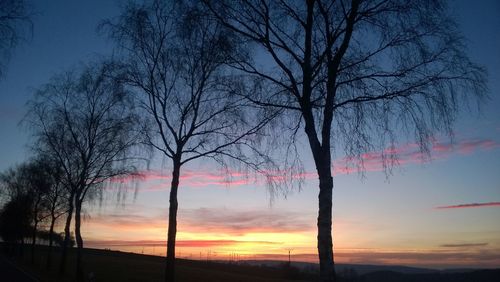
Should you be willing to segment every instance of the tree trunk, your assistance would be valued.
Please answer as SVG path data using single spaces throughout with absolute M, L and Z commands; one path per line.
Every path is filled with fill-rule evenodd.
M 35 220 L 33 228 L 32 236 L 31 249 L 31 264 L 34 264 L 35 262 L 35 252 L 36 238 L 36 234 L 38 225 L 38 221 L 36 218 L 36 213 L 35 216 Z
M 180 158 L 176 158 L 173 162 L 174 164 L 173 168 L 171 186 L 169 202 L 170 203 L 169 208 L 168 236 L 167 241 L 167 253 L 165 275 L 165 282 L 175 282 L 175 261 L 176 227 L 176 222 L 178 206 L 177 195 L 178 188 L 179 182 L 180 168 L 181 164 L 180 162 Z
M 76 199 L 75 212 L 75 237 L 77 246 L 76 263 L 76 277 L 78 282 L 83 281 L 84 279 L 84 274 L 82 264 L 82 258 L 83 240 L 81 234 L 81 209 L 82 201 L 78 199 L 78 195 Z
M 19 256 L 22 258 L 24 258 L 24 249 L 25 245 L 24 238 L 22 238 L 21 241 L 20 247 L 18 251 L 19 251 Z
M 68 247 L 70 242 L 71 237 L 70 230 L 71 222 L 73 213 L 74 205 L 73 201 L 74 199 L 74 194 L 71 194 L 70 197 L 68 210 L 68 214 L 67 216 L 64 230 L 65 234 L 64 244 L 63 245 L 61 258 L 60 265 L 59 273 L 64 273 L 66 268 Z
M 332 282 L 336 280 L 335 271 L 333 251 L 332 226 L 332 208 L 333 180 L 331 175 L 330 166 L 326 164 L 321 164 L 322 169 L 318 169 L 319 175 L 319 207 L 317 223 L 318 231 L 318 237 L 317 235 L 318 242 L 317 246 L 318 250 L 320 265 L 320 281 L 325 282 Z M 327 170 L 329 172 L 319 172 Z
M 55 218 L 54 213 L 52 210 L 51 216 L 51 220 L 49 232 L 49 244 L 48 249 L 47 260 L 46 269 L 50 269 L 51 265 L 52 254 L 53 244 L 54 224 L 55 226 L 56 216 Z
M 41 201 L 41 197 L 42 196 L 38 195 L 33 211 L 34 219 L 34 223 L 32 235 L 31 250 L 31 264 L 34 264 L 35 262 L 35 253 L 36 237 L 37 229 L 39 221 L 38 215 L 40 202 Z
M 319 178 L 319 193 L 318 198 L 319 202 L 318 217 L 317 221 L 318 233 L 317 237 L 318 241 L 317 245 L 320 265 L 320 282 L 332 282 L 336 281 L 333 251 L 332 226 L 332 211 L 333 189 L 333 180 L 331 172 L 331 157 L 329 137 L 324 137 L 322 145 L 318 139 L 314 124 L 314 118 L 309 106 L 307 104 L 303 113 L 305 123 L 305 130 L 308 137 L 309 143 Z M 325 134 L 321 134 L 329 136 L 329 133 Z

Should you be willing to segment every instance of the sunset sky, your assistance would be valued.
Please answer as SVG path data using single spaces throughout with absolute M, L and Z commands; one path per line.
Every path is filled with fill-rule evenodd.
M 450 267 L 500 267 L 500 2 L 495 0 L 475 1 L 451 1 L 451 7 L 468 42 L 469 54 L 476 62 L 486 67 L 489 74 L 489 99 L 478 107 L 475 103 L 462 113 L 456 124 L 453 143 L 445 136 L 436 136 L 429 161 L 419 153 L 418 146 L 410 141 L 397 146 L 400 164 L 388 178 L 384 172 L 379 152 L 367 152 L 364 156 L 366 172 L 362 178 L 353 167 L 346 167 L 341 151 L 334 154 L 334 242 L 336 261 L 345 263 L 394 264 L 441 268 Z M 234 171 L 231 176 L 221 172 L 218 167 L 202 161 L 184 167 L 180 182 L 177 245 L 177 256 L 196 259 L 226 259 L 238 257 L 242 259 L 287 259 L 290 248 L 293 260 L 316 262 L 317 181 L 311 157 L 304 140 L 304 150 L 301 154 L 305 165 L 305 182 L 301 190 L 288 191 L 287 197 L 278 196 L 273 199 L 263 180 Z M 0 81 L 0 172 L 28 158 L 29 133 L 18 126 L 26 110 L 25 104 L 36 88 L 48 81 L 51 76 L 95 57 L 110 54 L 113 44 L 95 30 L 100 20 L 118 16 L 125 1 L 111 0 L 35 0 L 33 4 L 33 37 L 20 45 L 13 53 L 4 77 Z M 83 232 L 85 246 L 164 255 L 167 224 L 170 177 L 169 165 L 158 157 L 140 180 L 117 179 L 109 185 L 103 201 L 87 206 Z

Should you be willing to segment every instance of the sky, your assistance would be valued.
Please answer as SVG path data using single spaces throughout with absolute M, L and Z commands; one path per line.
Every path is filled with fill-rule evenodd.
M 455 127 L 454 143 L 442 136 L 438 136 L 433 147 L 430 161 L 424 163 L 414 143 L 400 144 L 396 148 L 400 154 L 400 164 L 388 178 L 384 172 L 378 152 L 367 152 L 364 156 L 366 171 L 364 178 L 345 165 L 341 156 L 335 156 L 334 183 L 334 216 L 333 231 L 336 262 L 348 263 L 393 264 L 439 268 L 458 267 L 500 267 L 500 103 L 500 2 L 494 0 L 474 1 L 451 1 L 450 6 L 468 43 L 468 52 L 473 60 L 487 68 L 489 75 L 489 99 L 480 105 L 479 111 L 474 107 L 462 113 Z M 287 259 L 291 249 L 292 260 L 317 262 L 316 229 L 318 183 L 312 165 L 307 165 L 303 189 L 289 191 L 285 197 L 272 197 L 263 181 L 234 172 L 231 178 L 207 163 L 199 162 L 186 166 L 182 175 L 179 196 L 177 256 L 196 259 Z M 100 20 L 118 16 L 124 1 L 33 0 L 33 35 L 14 50 L 4 76 L 0 81 L 0 172 L 29 158 L 29 133 L 18 125 L 26 111 L 25 104 L 35 89 L 48 81 L 51 76 L 81 63 L 110 53 L 113 45 L 95 30 Z M 145 172 L 142 180 L 117 179 L 110 185 L 103 200 L 87 206 L 82 230 L 86 246 L 164 255 L 168 209 L 169 165 L 158 165 Z M 311 164 L 311 156 L 304 150 L 305 163 Z

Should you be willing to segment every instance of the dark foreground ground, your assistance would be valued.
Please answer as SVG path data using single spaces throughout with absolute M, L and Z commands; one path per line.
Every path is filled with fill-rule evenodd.
M 318 276 L 315 270 L 305 271 L 295 267 L 288 267 L 285 263 L 272 266 L 209 262 L 204 261 L 178 260 L 176 276 L 178 282 L 223 282 L 227 281 L 244 282 L 253 282 L 318 281 Z M 105 250 L 84 249 L 84 268 L 87 278 L 94 277 L 91 281 L 163 281 L 163 274 L 164 258 L 160 257 Z M 341 282 L 439 282 L 500 282 L 500 269 L 492 270 L 480 270 L 457 272 L 423 271 L 423 273 L 405 273 L 388 270 L 382 266 L 380 271 L 375 269 L 367 273 L 359 272 L 352 269 L 343 269 L 339 271 Z M 58 275 L 59 252 L 55 252 L 52 268 L 46 269 L 46 248 L 42 246 L 37 249 L 35 264 L 31 264 L 29 248 L 25 248 L 23 256 L 8 257 L 3 253 L 0 258 L 0 281 L 6 282 L 15 281 L 33 281 L 33 277 L 41 281 L 74 281 L 75 258 L 74 250 L 70 250 L 67 270 L 63 276 Z
M 24 271 L 11 262 L 11 261 L 6 258 L 2 256 L 0 256 L 0 280 L 3 281 L 29 282 L 33 282 L 38 281 L 37 279 Z
M 164 265 L 164 258 L 161 257 L 105 250 L 84 249 L 84 269 L 88 281 L 131 281 L 144 282 L 163 281 Z M 177 260 L 176 277 L 178 282 L 223 282 L 227 281 L 246 282 L 271 282 L 300 281 L 315 281 L 315 274 L 301 274 L 296 270 L 295 274 L 291 269 L 232 264 L 200 261 L 182 260 Z M 35 263 L 31 264 L 30 248 L 24 248 L 23 256 L 8 257 L 5 253 L 0 254 L 0 261 L 4 260 L 18 267 L 21 271 L 25 272 L 41 281 L 74 281 L 75 263 L 75 249 L 70 249 L 67 268 L 63 276 L 58 274 L 59 253 L 55 251 L 52 267 L 46 270 L 47 248 L 40 245 L 37 249 Z M 11 280 L 0 272 L 0 282 L 16 282 L 22 280 Z M 308 279 L 299 279 L 306 276 Z M 94 280 L 88 280 L 92 276 Z

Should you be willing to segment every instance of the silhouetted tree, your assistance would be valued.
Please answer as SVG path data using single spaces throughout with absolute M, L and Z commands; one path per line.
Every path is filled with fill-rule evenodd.
M 26 194 L 25 188 L 26 188 L 25 184 L 21 175 L 22 170 L 19 165 L 15 167 L 12 167 L 1 173 L 0 174 L 0 190 L 2 202 L 5 203 L 18 196 Z
M 39 223 L 49 215 L 45 204 L 46 196 L 50 190 L 52 185 L 51 181 L 51 177 L 43 161 L 34 159 L 23 166 L 21 166 L 21 176 L 24 180 L 26 186 L 25 190 L 27 195 L 31 196 L 32 202 L 31 208 L 32 220 L 31 245 L 31 262 L 34 264 L 36 241 Z
M 321 281 L 335 281 L 332 233 L 332 148 L 342 149 L 348 159 L 355 160 L 361 170 L 363 165 L 362 154 L 371 150 L 393 148 L 397 139 L 408 134 L 414 136 L 422 151 L 426 151 L 436 131 L 444 131 L 451 135 L 452 124 L 463 101 L 470 97 L 481 97 L 486 91 L 484 70 L 471 62 L 465 52 L 464 41 L 447 9 L 445 1 L 379 0 L 375 1 L 355 0 L 324 1 L 320 0 L 294 1 L 254 0 L 203 0 L 218 22 L 248 41 L 254 49 L 255 61 L 234 62 L 234 67 L 259 79 L 259 85 L 267 91 L 252 93 L 245 97 L 257 105 L 286 110 L 286 120 L 296 122 L 289 135 L 279 131 L 281 135 L 294 140 L 299 134 L 298 128 L 303 127 L 314 161 L 319 180 L 318 247 Z M 394 163 L 396 150 L 388 150 L 385 157 L 387 168 Z
M 58 246 L 63 247 L 65 238 L 65 233 L 63 232 L 60 233 L 50 232 L 50 230 L 39 230 L 37 233 L 37 237 L 40 239 L 48 242 L 50 240 Z M 70 240 L 69 247 L 73 247 L 75 245 L 75 241 L 74 237 L 71 233 L 70 236 Z
M 22 252 L 24 242 L 24 238 L 28 237 L 32 228 L 32 216 L 31 211 L 33 200 L 30 195 L 24 194 L 19 194 L 12 198 L 4 205 L 0 211 L 0 236 L 4 242 L 9 243 L 11 246 L 10 251 L 14 251 L 16 246 L 21 242 L 20 251 Z
M 77 280 L 83 279 L 82 256 L 83 240 L 81 234 L 81 216 L 83 203 L 97 193 L 102 192 L 103 183 L 113 177 L 132 173 L 134 169 L 131 165 L 128 154 L 135 143 L 134 126 L 134 115 L 132 105 L 121 85 L 111 78 L 110 73 L 111 69 L 109 64 L 104 63 L 85 66 L 81 72 L 70 72 L 55 77 L 48 83 L 39 89 L 29 104 L 30 110 L 26 119 L 32 129 L 34 135 L 37 139 L 37 146 L 44 154 L 52 157 L 62 169 L 63 173 L 62 182 L 68 189 L 68 212 L 65 228 L 65 246 L 69 244 L 71 219 L 74 210 L 75 216 L 75 232 L 77 247 Z M 67 251 L 64 247 L 63 251 L 60 270 L 64 271 Z
M 24 203 L 25 212 L 29 213 L 31 238 L 31 257 L 32 263 L 34 263 L 36 236 L 40 222 L 47 217 L 47 211 L 45 208 L 45 198 L 51 186 L 50 177 L 46 170 L 43 162 L 38 159 L 33 159 L 14 168 L 9 170 L 1 176 L 2 188 L 9 197 L 9 201 L 19 203 Z
M 242 153 L 249 151 L 258 155 L 257 159 L 264 156 L 255 151 L 251 139 L 273 116 L 273 112 L 262 112 L 260 121 L 247 115 L 245 109 L 248 103 L 236 95 L 230 95 L 224 85 L 235 79 L 225 64 L 231 59 L 238 55 L 239 45 L 223 27 L 206 17 L 196 2 L 152 1 L 142 5 L 134 4 L 128 5 L 118 20 L 105 23 L 104 27 L 108 28 L 111 37 L 119 44 L 125 63 L 122 67 L 125 74 L 123 80 L 132 87 L 141 106 L 148 126 L 145 143 L 160 151 L 172 162 L 172 178 L 170 190 L 166 270 L 165 281 L 175 281 L 175 247 L 178 203 L 177 198 L 182 165 L 201 158 L 209 158 L 223 164 L 226 160 L 236 160 L 258 169 L 257 163 Z
M 32 222 L 33 216 L 32 212 L 33 200 L 33 195 L 28 193 L 27 182 L 24 173 L 24 165 L 19 165 L 11 168 L 0 174 L 0 189 L 2 193 L 4 203 L 1 218 L 1 235 L 4 241 L 11 243 L 13 248 L 21 243 L 19 250 L 22 254 L 23 251 L 24 239 L 29 237 L 32 229 Z
M 47 219 L 50 219 L 48 234 L 54 234 L 54 226 L 57 219 L 67 212 L 67 200 L 65 199 L 67 190 L 63 188 L 61 183 L 62 173 L 61 167 L 57 167 L 57 162 L 53 161 L 47 156 L 37 156 L 28 162 L 14 168 L 8 170 L 0 175 L 1 191 L 3 195 L 4 201 L 13 201 L 16 199 L 30 199 L 30 204 L 25 207 L 25 212 L 29 212 L 31 237 L 31 253 L 32 261 L 34 261 L 36 238 L 38 238 L 41 231 L 38 227 L 39 223 Z M 53 241 L 52 236 L 48 236 L 49 248 L 47 265 L 50 265 Z
M 54 239 L 59 235 L 54 232 L 54 228 L 57 220 L 67 212 L 68 206 L 68 190 L 63 185 L 63 171 L 61 166 L 59 166 L 57 160 L 53 159 L 49 156 L 45 155 L 46 156 L 39 156 L 38 161 L 41 172 L 44 176 L 44 180 L 47 186 L 47 191 L 44 192 L 41 205 L 44 212 L 42 219 L 49 219 L 49 229 L 46 233 L 44 230 L 37 230 L 37 237 L 40 238 L 40 234 L 48 234 L 43 238 L 47 240 L 49 245 L 48 250 L 46 267 L 50 268 L 52 261 L 53 243 Z M 36 153 L 36 148 L 34 148 Z
M 29 10 L 25 0 L 0 0 L 0 78 L 2 77 L 3 71 L 11 54 L 11 49 L 15 47 L 23 37 L 26 31 L 26 29 L 31 27 L 31 23 L 29 17 Z

